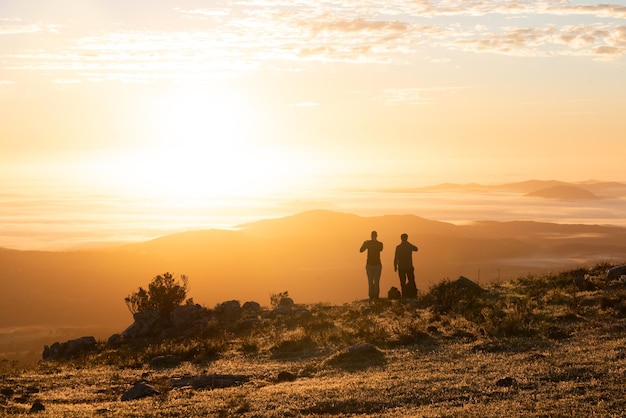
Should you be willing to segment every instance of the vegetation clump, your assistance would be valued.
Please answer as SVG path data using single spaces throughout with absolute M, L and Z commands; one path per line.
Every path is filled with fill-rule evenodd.
M 227 301 L 207 310 L 193 334 L 170 334 L 135 345 L 125 340 L 115 348 L 99 342 L 101 349 L 67 361 L 44 362 L 32 374 L 1 372 L 7 386 L 0 393 L 0 412 L 25 412 L 35 398 L 26 388 L 37 387 L 36 397 L 52 415 L 79 416 L 103 410 L 115 416 L 140 416 L 148 405 L 160 405 L 150 416 L 322 416 L 348 414 L 373 414 L 379 416 L 609 416 L 626 409 L 623 387 L 626 364 L 626 285 L 623 277 L 609 279 L 606 274 L 607 264 L 481 286 L 468 279 L 443 280 L 415 300 L 357 301 L 339 306 L 323 304 L 304 305 L 293 302 L 286 291 L 272 296 L 268 308 L 254 302 Z M 185 310 L 191 306 L 178 307 L 186 298 L 187 281 L 165 274 L 126 299 L 136 312 Z M 153 400 L 120 401 L 138 381 L 156 388 Z M 60 394 L 59 381 L 69 387 Z
M 134 315 L 140 312 L 153 311 L 157 311 L 163 319 L 171 313 L 173 309 L 183 303 L 187 294 L 188 284 L 188 278 L 184 275 L 175 276 L 171 273 L 167 272 L 162 275 L 155 276 L 148 286 L 147 290 L 141 287 L 135 292 L 125 298 L 125 302 L 130 312 Z M 191 298 L 188 303 L 193 304 Z

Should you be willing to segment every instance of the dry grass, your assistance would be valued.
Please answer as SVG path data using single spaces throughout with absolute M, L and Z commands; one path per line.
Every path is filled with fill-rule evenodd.
M 617 283 L 606 283 L 601 273 L 605 265 L 586 271 L 569 272 L 534 279 L 530 277 L 491 287 L 488 294 L 463 302 L 445 312 L 421 300 L 413 302 L 358 302 L 341 306 L 315 305 L 306 307 L 310 315 L 293 322 L 288 318 L 268 319 L 254 329 L 226 334 L 212 334 L 212 342 L 163 342 L 123 353 L 106 351 L 85 359 L 61 363 L 43 363 L 31 370 L 2 370 L 2 388 L 15 388 L 12 396 L 0 396 L 0 414 L 26 416 L 34 400 L 40 399 L 47 409 L 38 416 L 188 417 L 193 416 L 230 417 L 414 416 L 435 417 L 481 417 L 624 416 L 626 410 L 626 321 Z M 172 379 L 203 374 L 234 374 L 247 376 L 249 381 L 239 386 L 214 390 L 172 387 Z M 146 361 L 150 355 L 174 352 L 182 356 L 190 350 L 195 354 L 175 368 L 151 369 Z M 142 378 L 162 394 L 134 401 L 122 402 L 120 396 Z M 371 343 L 377 348 L 375 357 L 352 358 L 343 363 L 337 355 L 351 345 Z M 297 377 L 294 381 L 279 381 L 279 373 L 287 371 Z M 196 350 L 219 350 L 203 357 Z M 589 286 L 580 288 L 580 273 Z

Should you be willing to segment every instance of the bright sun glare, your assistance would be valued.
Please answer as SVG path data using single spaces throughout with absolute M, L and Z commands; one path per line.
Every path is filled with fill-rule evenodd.
M 152 137 L 149 146 L 116 158 L 116 175 L 113 181 L 124 188 L 129 188 L 138 193 L 155 197 L 172 198 L 195 197 L 256 197 L 263 194 L 282 191 L 289 183 L 293 174 L 301 169 L 287 150 L 275 147 L 264 146 L 255 129 L 257 113 L 240 97 L 219 92 L 186 92 L 171 93 L 165 100 L 151 104 L 148 124 Z

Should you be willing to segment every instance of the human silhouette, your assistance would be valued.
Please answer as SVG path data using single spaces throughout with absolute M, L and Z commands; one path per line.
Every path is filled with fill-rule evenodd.
M 402 298 L 415 298 L 417 295 L 417 290 L 415 282 L 414 269 L 412 258 L 412 253 L 418 251 L 417 247 L 408 241 L 408 234 L 404 233 L 401 236 L 401 243 L 396 247 L 394 259 L 394 271 L 398 271 L 402 293 Z
M 369 300 L 374 300 L 379 298 L 379 287 L 382 268 L 380 254 L 383 249 L 383 243 L 377 240 L 377 231 L 371 231 L 371 239 L 364 241 L 360 249 L 360 252 L 367 250 L 366 270 L 368 281 Z

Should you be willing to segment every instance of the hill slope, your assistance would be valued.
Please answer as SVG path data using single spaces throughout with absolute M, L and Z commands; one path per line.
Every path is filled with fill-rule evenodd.
M 484 222 L 460 226 L 413 216 L 388 216 L 366 217 L 326 211 L 311 211 L 284 218 L 266 220 L 244 225 L 237 231 L 208 230 L 185 232 L 142 243 L 106 249 L 65 252 L 0 251 L 0 327 L 44 326 L 49 327 L 107 327 L 101 336 L 106 337 L 110 329 L 121 329 L 130 323 L 131 317 L 124 304 L 124 298 L 140 286 L 145 287 L 154 276 L 167 272 L 189 276 L 189 296 L 210 307 L 219 302 L 234 299 L 243 301 L 254 300 L 266 306 L 271 294 L 287 291 L 302 303 L 330 302 L 338 304 L 366 298 L 367 288 L 364 267 L 366 257 L 357 250 L 372 230 L 377 230 L 384 245 L 381 290 L 383 297 L 391 286 L 399 286 L 398 279 L 393 270 L 393 254 L 401 233 L 408 233 L 410 241 L 420 248 L 414 259 L 418 287 L 423 291 L 445 278 L 456 278 L 462 275 L 484 283 L 606 260 L 617 261 L 626 259 L 626 228 L 523 222 Z

